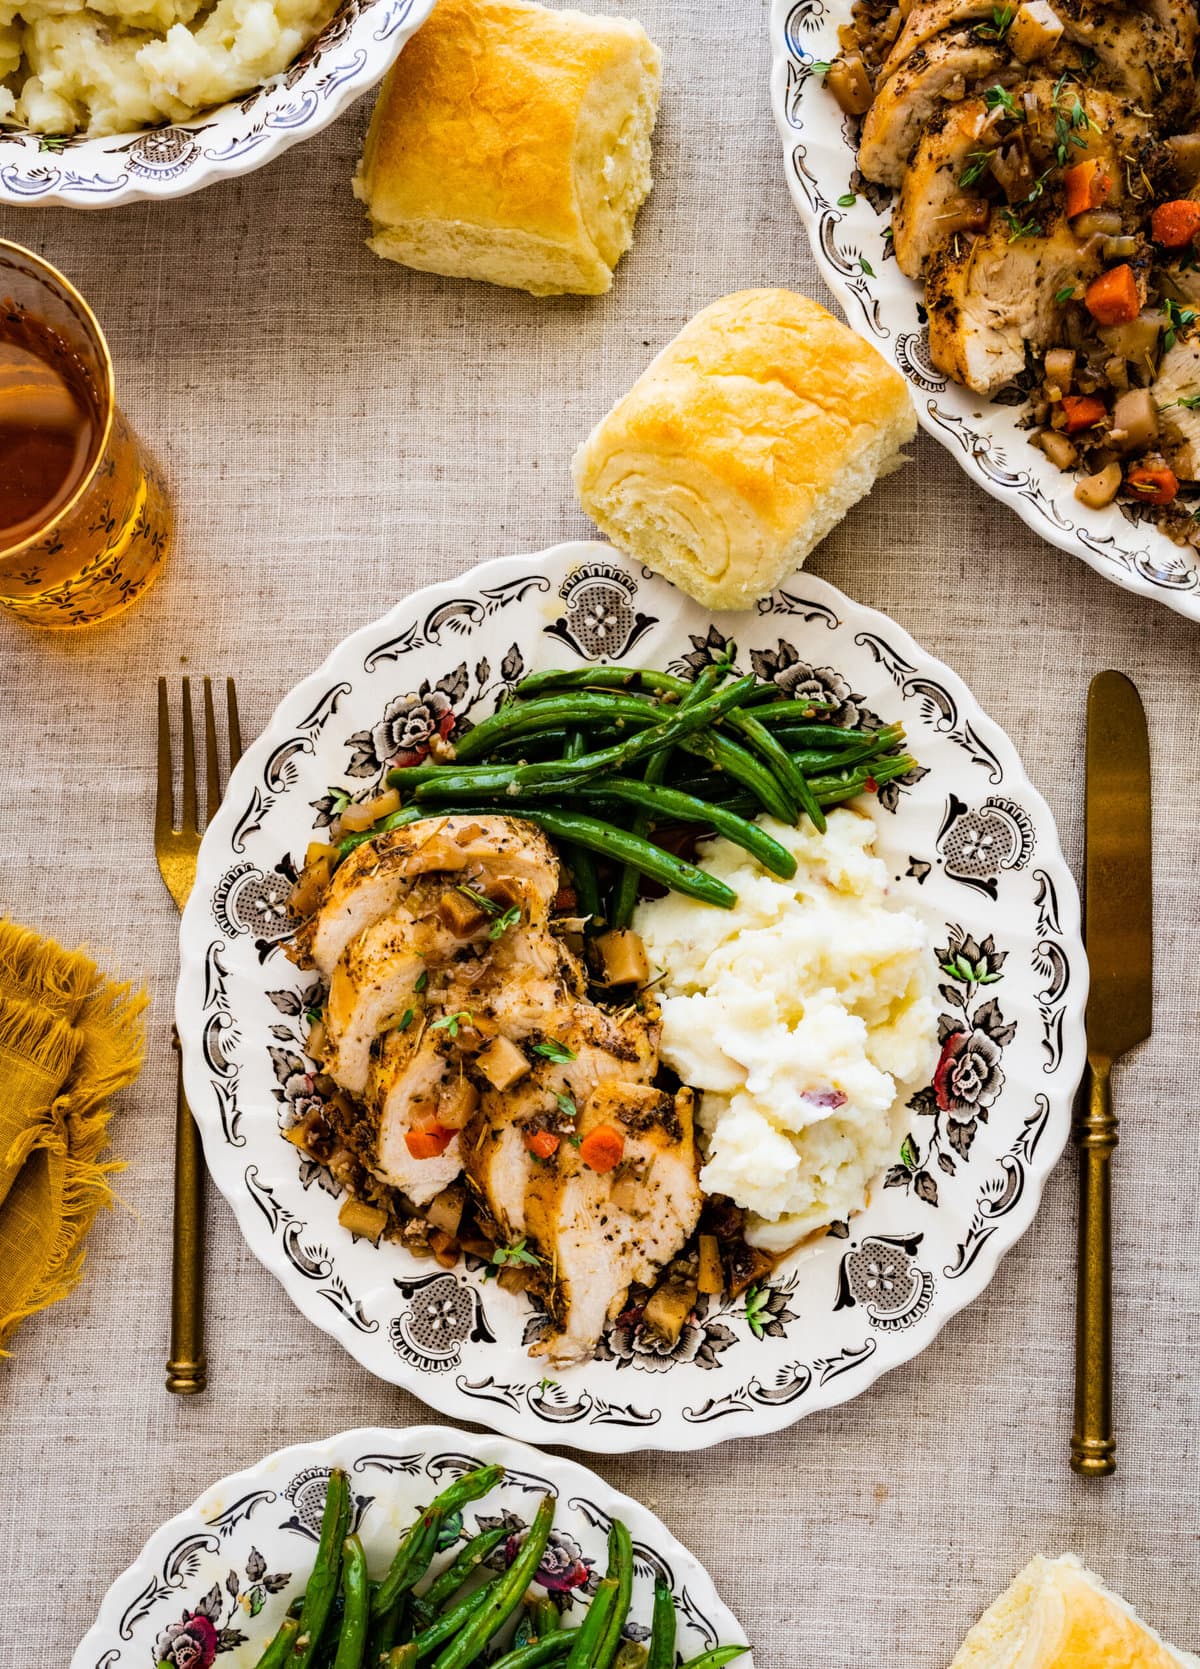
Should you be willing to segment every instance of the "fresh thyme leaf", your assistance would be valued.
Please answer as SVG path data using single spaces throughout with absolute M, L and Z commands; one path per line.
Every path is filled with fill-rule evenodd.
M 568 1119 L 575 1120 L 578 1116 L 578 1107 L 573 1097 L 568 1093 L 557 1094 L 556 1099 L 559 1109 Z
M 1010 119 L 1020 121 L 1024 120 L 1023 113 L 1009 90 L 998 84 L 985 90 L 984 97 L 985 104 L 990 111 L 1001 107 Z
M 491 1263 L 500 1267 L 518 1264 L 536 1267 L 541 1265 L 541 1258 L 527 1248 L 526 1239 L 523 1237 L 511 1245 L 496 1247 L 491 1256 Z
M 419 994 L 424 992 L 427 988 L 429 979 L 428 970 L 423 970 L 416 979 L 414 986 L 414 990 Z
M 1060 289 L 1055 296 L 1056 303 L 1062 304 L 1074 298 L 1077 285 L 1069 284 Z
M 837 198 L 837 205 L 844 208 L 852 207 L 857 201 L 857 195 L 853 192 L 848 192 Z
M 809 66 L 811 73 L 823 76 L 828 73 L 831 66 L 830 61 L 820 60 L 813 60 Z
M 981 150 L 969 153 L 968 164 L 960 176 L 959 182 L 961 186 L 968 187 L 976 183 L 987 169 L 992 158 L 996 153 L 992 150 Z
M 327 791 L 332 799 L 331 811 L 333 815 L 338 816 L 346 809 L 350 802 L 350 795 L 347 790 L 332 785 Z
M 519 905 L 512 905 L 494 920 L 489 928 L 488 936 L 490 941 L 497 941 L 506 932 L 521 920 L 521 910 Z
M 501 907 L 488 897 L 464 883 L 457 885 L 456 890 L 473 902 L 489 916 L 495 917 L 501 913 Z
M 992 23 L 978 26 L 976 32 L 980 37 L 999 41 L 1003 40 L 1010 28 L 1014 19 L 1016 10 L 1015 6 L 1006 4 L 1002 7 L 994 5 L 992 9 Z
M 869 262 L 865 257 L 859 257 L 860 272 L 867 277 L 874 277 L 875 273 L 873 268 Z
M 1162 410 L 1168 410 L 1175 406 L 1181 407 L 1190 410 L 1200 409 L 1200 393 L 1190 395 L 1184 395 L 1160 408 Z
M 1009 244 L 1014 243 L 1024 237 L 1032 235 L 1040 231 L 1039 221 L 1033 218 L 1022 221 L 1013 209 L 1006 209 L 1002 211 L 1010 229 Z
M 431 1023 L 430 1030 L 445 1029 L 451 1038 L 457 1038 L 461 1026 L 470 1026 L 474 1024 L 472 1012 L 466 1010 L 443 1016 Z
M 1168 327 L 1164 335 L 1164 350 L 1169 351 L 1175 344 L 1180 333 L 1187 330 L 1195 323 L 1197 316 L 1195 309 L 1181 307 L 1179 303 L 1167 297 L 1163 303 L 1168 322 Z
M 402 1033 L 408 1029 L 414 1018 L 414 1011 L 411 1007 L 406 1009 L 397 1025 L 396 1030 Z
M 574 1051 L 557 1040 L 550 1038 L 533 1046 L 533 1052 L 554 1063 L 563 1063 L 574 1061 L 577 1057 Z

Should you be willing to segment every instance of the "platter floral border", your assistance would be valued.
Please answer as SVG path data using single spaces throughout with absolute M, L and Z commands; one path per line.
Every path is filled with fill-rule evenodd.
M 238 767 L 202 850 L 197 885 L 184 919 L 177 1013 L 189 1099 L 202 1128 L 211 1174 L 230 1200 L 251 1247 L 308 1315 L 370 1369 L 451 1413 L 518 1436 L 602 1451 L 687 1448 L 777 1427 L 861 1392 L 884 1370 L 912 1357 L 990 1278 L 1000 1255 L 1030 1223 L 1046 1176 L 1064 1146 L 1080 1065 L 1086 980 L 1076 888 L 1061 858 L 1051 817 L 1008 743 L 953 674 L 919 650 L 895 624 L 802 574 L 746 615 L 712 616 L 606 546 L 581 544 L 486 564 L 460 580 L 429 588 L 351 638 L 287 699 Z M 443 1271 L 395 1246 L 356 1241 L 338 1225 L 334 1182 L 278 1135 L 307 1110 L 315 1090 L 304 1038 L 317 994 L 279 948 L 294 925 L 286 907 L 298 857 L 344 795 L 368 795 L 391 760 L 418 757 L 431 738 L 486 711 L 527 668 L 606 658 L 674 665 L 685 676 L 731 643 L 760 676 L 836 701 L 830 723 L 902 717 L 922 769 L 878 795 L 879 846 L 895 884 L 927 915 L 935 938 L 941 1008 L 939 1074 L 909 1104 L 895 1160 L 863 1215 L 838 1225 L 738 1300 L 700 1302 L 670 1352 L 647 1344 L 636 1311 L 617 1318 L 591 1363 L 549 1379 L 525 1351 L 545 1320 L 531 1300 L 486 1284 L 482 1268 Z
M 256 169 L 297 142 L 319 132 L 382 78 L 408 39 L 428 17 L 436 0 L 344 0 L 325 27 L 284 72 L 236 100 L 199 113 L 192 119 L 110 136 L 48 135 L 10 126 L 0 127 L 0 202 L 109 207 L 133 201 L 185 195 L 222 178 Z
M 628 1637 L 646 1637 L 654 1583 L 662 1580 L 674 1593 L 680 1644 L 687 1656 L 747 1638 L 697 1561 L 644 1506 L 618 1493 L 578 1463 L 539 1453 L 506 1439 L 477 1436 L 438 1426 L 402 1429 L 368 1428 L 269 1454 L 250 1469 L 212 1485 L 191 1507 L 159 1528 L 103 1599 L 98 1618 L 72 1657 L 71 1669 L 205 1669 L 244 1658 L 243 1646 L 257 1650 L 270 1638 L 311 1569 L 329 1471 L 337 1464 L 349 1473 L 356 1525 L 373 1565 L 386 1564 L 402 1526 L 455 1477 L 477 1464 L 501 1463 L 506 1479 L 484 1501 L 448 1523 L 438 1550 L 447 1551 L 480 1530 L 505 1524 L 512 1534 L 492 1555 L 498 1569 L 514 1557 L 534 1497 L 549 1492 L 559 1499 L 555 1528 L 535 1581 L 569 1612 L 576 1594 L 590 1594 L 603 1568 L 607 1535 L 614 1516 L 622 1518 L 633 1538 L 635 1583 Z
M 1194 619 L 1200 619 L 1200 553 L 1174 544 L 1137 508 L 1087 511 L 1074 498 L 1073 482 L 1030 445 L 1016 406 L 984 400 L 951 382 L 931 363 L 920 287 L 900 274 L 887 236 L 891 193 L 865 180 L 857 170 L 855 133 L 812 67 L 837 55 L 837 28 L 850 20 L 851 0 L 771 0 L 772 105 L 783 147 L 787 181 L 820 270 L 851 325 L 907 377 L 921 424 L 984 490 L 1016 513 L 1040 538 L 1087 563 L 1104 577 Z

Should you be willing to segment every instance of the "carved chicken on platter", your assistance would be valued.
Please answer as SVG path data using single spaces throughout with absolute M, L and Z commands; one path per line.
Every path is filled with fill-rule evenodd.
M 454 815 L 421 820 L 360 845 L 337 869 L 290 953 L 329 980 L 321 1066 L 359 1109 L 355 1146 L 376 1178 L 425 1207 L 465 1175 L 478 1214 L 502 1247 L 521 1243 L 536 1266 L 552 1327 L 535 1349 L 558 1366 L 588 1358 L 634 1282 L 649 1282 L 680 1251 L 698 1224 L 701 1202 L 690 1093 L 658 1090 L 658 1024 L 652 1001 L 613 1012 L 590 1001 L 585 967 L 551 921 L 561 882 L 559 859 L 541 832 L 518 818 Z

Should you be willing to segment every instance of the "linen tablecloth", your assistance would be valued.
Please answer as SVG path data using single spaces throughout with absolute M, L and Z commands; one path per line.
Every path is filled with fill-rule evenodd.
M 58 262 L 85 290 L 110 335 L 123 405 L 165 461 L 180 515 L 175 553 L 155 591 L 119 624 L 76 636 L 34 636 L 0 620 L 0 908 L 150 986 L 149 1065 L 113 1121 L 125 1204 L 96 1225 L 84 1284 L 67 1303 L 24 1327 L 0 1373 L 4 1412 L 0 1440 L 0 1654 L 13 1668 L 67 1662 L 107 1586 L 152 1529 L 214 1480 L 274 1447 L 360 1424 L 424 1420 L 422 1404 L 372 1379 L 295 1310 L 246 1250 L 222 1199 L 210 1194 L 209 1394 L 188 1403 L 165 1393 L 174 1063 L 169 1041 L 178 926 L 151 852 L 154 681 L 160 673 L 237 674 L 247 736 L 343 636 L 418 586 L 494 556 L 589 534 L 568 481 L 572 447 L 685 318 L 717 295 L 745 286 L 785 283 L 826 299 L 789 197 L 769 108 L 766 0 L 597 0 L 598 9 L 640 16 L 666 55 L 653 196 L 608 298 L 548 301 L 407 272 L 371 257 L 349 183 L 371 101 L 263 171 L 176 202 L 97 213 L 5 208 L 0 229 Z M 1026 532 L 922 436 L 912 465 L 853 513 L 812 559 L 812 570 L 894 618 L 960 673 L 1014 740 L 1057 816 L 1069 861 L 1081 859 L 1082 734 L 1087 679 L 1110 664 L 1135 677 L 1149 710 L 1156 776 L 1156 1033 L 1118 1078 L 1123 1133 L 1116 1168 L 1119 1475 L 1088 1484 L 1069 1474 L 1075 1185 L 1069 1160 L 1051 1182 L 1036 1227 L 1005 1260 L 991 1288 L 917 1359 L 847 1406 L 805 1420 L 786 1433 L 694 1454 L 598 1460 L 597 1471 L 653 1506 L 705 1563 L 752 1635 L 762 1669 L 940 1669 L 979 1610 L 1034 1551 L 1079 1550 L 1182 1644 L 1196 1646 L 1200 1289 L 1195 844 L 1199 627 L 1122 591 Z

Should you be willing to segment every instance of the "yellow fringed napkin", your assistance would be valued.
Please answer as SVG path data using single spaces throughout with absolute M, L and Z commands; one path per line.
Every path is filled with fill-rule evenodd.
M 120 1164 L 102 1160 L 111 1095 L 134 1080 L 142 1063 L 144 994 L 106 981 L 86 954 L 71 952 L 8 921 L 0 920 L 0 1355 L 10 1333 L 23 1318 L 63 1298 L 79 1278 L 83 1263 L 82 1242 L 99 1208 L 112 1202 L 108 1177 Z

